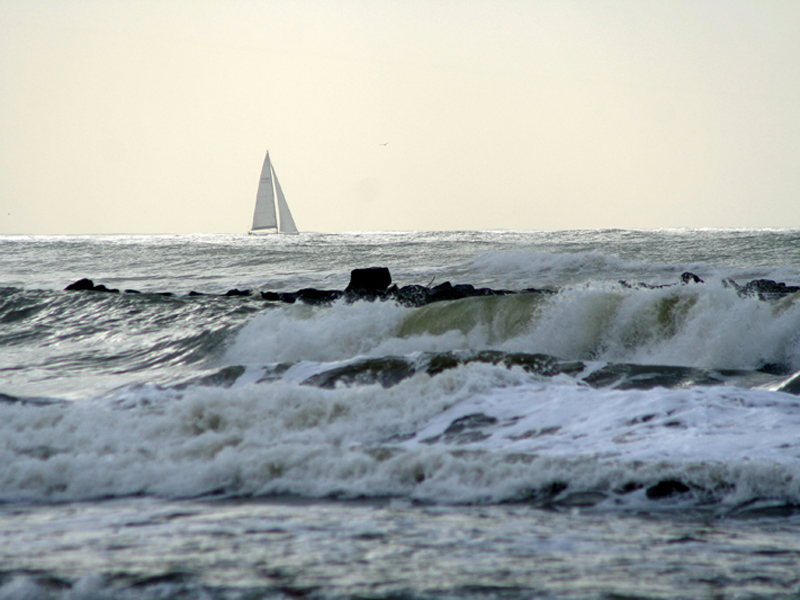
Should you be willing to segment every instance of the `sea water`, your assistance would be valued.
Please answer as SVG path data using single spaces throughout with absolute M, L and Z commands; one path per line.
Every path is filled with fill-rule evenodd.
M 800 294 L 744 294 L 740 286 L 757 279 L 800 285 L 800 230 L 720 230 L 386 233 L 353 234 L 130 236 L 0 236 L 0 598 L 221 598 L 794 598 L 800 587 Z M 387 266 L 396 285 L 470 284 L 521 293 L 467 298 L 408 308 L 393 301 L 339 301 L 320 306 L 265 301 L 259 292 L 346 288 L 351 268 Z M 83 277 L 121 292 L 64 291 L 65 286 Z M 224 296 L 230 289 L 251 290 L 251 296 Z

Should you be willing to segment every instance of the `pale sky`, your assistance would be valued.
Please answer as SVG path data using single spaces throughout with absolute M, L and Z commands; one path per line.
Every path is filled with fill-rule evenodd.
M 319 232 L 409 230 L 713 227 L 800 227 L 800 2 L 796 0 L 368 0 L 250 0 L 0 0 L 0 233 L 143 233 L 246 232 L 250 227 L 261 163 L 268 148 L 299 230 Z

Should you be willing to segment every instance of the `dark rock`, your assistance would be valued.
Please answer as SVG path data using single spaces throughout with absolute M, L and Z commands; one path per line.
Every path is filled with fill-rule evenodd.
M 784 283 L 773 281 L 775 280 L 763 279 L 753 280 L 744 285 L 740 285 L 731 278 L 727 278 L 722 281 L 723 287 L 735 289 L 739 295 L 743 297 L 750 296 L 756 296 L 763 301 L 779 299 L 787 295 L 793 294 L 800 291 L 800 286 L 788 286 Z
M 554 501 L 554 506 L 565 508 L 588 508 L 593 507 L 607 500 L 608 496 L 604 492 L 589 490 L 587 491 L 581 491 L 570 493 Z
M 539 505 L 543 507 L 548 507 L 552 508 L 554 499 L 568 489 L 568 483 L 560 481 L 553 481 L 538 488 L 523 490 L 512 501 L 517 502 L 524 501 Z
M 31 405 L 38 406 L 46 406 L 66 403 L 70 401 L 52 399 L 48 398 L 32 397 L 18 397 L 0 392 L 0 403 L 9 404 Z
M 464 359 L 450 352 L 435 353 L 429 360 L 426 370 L 429 375 L 435 375 L 447 370 L 453 369 L 465 363 Z
M 100 284 L 93 287 L 92 291 L 111 293 L 119 293 L 119 289 L 111 288 L 107 288 L 104 284 Z
M 487 350 L 468 354 L 459 354 L 451 352 L 436 353 L 431 356 L 425 369 L 429 375 L 435 375 L 447 370 L 471 363 L 484 363 L 496 365 L 501 364 L 508 368 L 517 366 L 529 373 L 534 373 L 545 376 L 554 376 L 560 374 L 577 375 L 585 369 L 585 365 L 580 362 L 563 362 L 544 354 L 509 353 L 492 350 Z
M 696 275 L 690 272 L 685 272 L 681 274 L 681 281 L 684 285 L 690 283 L 705 283 L 702 279 Z
M 473 293 L 474 296 L 487 296 L 508 295 L 518 293 L 507 290 L 495 290 L 491 288 L 476 288 Z
M 206 376 L 191 379 L 175 386 L 175 389 L 182 390 L 195 385 L 221 387 L 230 388 L 245 371 L 245 367 L 241 366 L 231 365 L 220 369 L 214 373 Z
M 452 285 L 448 282 L 446 282 L 426 291 L 426 303 L 448 300 L 457 300 L 470 297 L 476 297 L 502 295 L 515 294 L 516 292 L 505 290 L 496 290 L 489 288 L 476 288 L 470 284 L 462 284 Z
M 91 279 L 83 278 L 69 285 L 65 289 L 66 291 L 87 290 L 94 290 L 95 286 Z
M 629 481 L 624 484 L 620 487 L 614 490 L 615 493 L 622 495 L 628 494 L 638 490 L 642 488 L 642 484 L 635 482 Z
M 372 268 L 354 269 L 351 272 L 351 277 L 350 282 L 345 291 L 363 290 L 367 290 L 375 292 L 385 292 L 392 282 L 390 273 L 388 268 L 384 267 L 370 267 Z
M 455 435 L 459 434 L 468 429 L 472 429 L 477 428 L 494 425 L 498 422 L 497 418 L 485 415 L 482 413 L 474 413 L 454 420 L 445 431 L 445 434 Z
M 266 301 L 294 303 L 298 300 L 310 305 L 327 305 L 343 297 L 347 302 L 384 300 L 391 299 L 404 306 L 411 307 L 420 307 L 433 302 L 455 300 L 471 297 L 505 295 L 524 293 L 557 294 L 559 290 L 532 288 L 527 288 L 520 291 L 498 290 L 486 287 L 476 288 L 470 284 L 453 285 L 448 281 L 432 288 L 420 285 L 409 285 L 401 287 L 391 284 L 391 276 L 387 267 L 372 267 L 352 270 L 350 283 L 345 290 L 322 290 L 308 288 L 293 292 L 260 292 L 261 298 Z M 793 286 L 767 279 L 754 280 L 742 286 L 732 279 L 728 278 L 722 281 L 723 286 L 735 289 L 741 297 L 756 296 L 761 300 L 769 301 L 800 292 L 800 286 Z M 64 290 L 82 290 L 112 293 L 119 293 L 118 289 L 108 288 L 102 284 L 96 285 L 87 277 L 67 286 Z M 673 286 L 677 284 L 654 285 L 643 283 L 633 284 L 621 279 L 619 284 L 627 288 L 656 289 Z M 679 278 L 683 285 L 705 283 L 701 278 L 690 272 L 683 272 Z M 231 289 L 223 295 L 229 297 L 252 296 L 251 290 Z M 151 293 L 151 295 L 174 296 L 171 292 Z M 188 296 L 207 295 L 192 290 Z M 124 293 L 139 294 L 138 290 L 126 289 Z
M 634 284 L 629 283 L 625 280 L 618 280 L 618 283 L 624 287 L 630 289 L 636 288 L 645 289 L 659 289 L 676 285 L 674 284 L 663 284 L 659 285 L 649 284 L 641 282 Z
M 343 292 L 336 290 L 320 290 L 313 288 L 305 288 L 296 292 L 296 298 L 307 304 L 316 305 L 320 305 L 329 304 L 342 297 Z
M 619 280 L 618 283 L 624 287 L 630 289 L 636 288 L 645 289 L 660 289 L 673 286 L 676 284 L 663 284 L 657 285 L 640 282 L 635 284 L 632 284 L 625 280 Z M 695 283 L 699 284 L 704 282 L 700 277 L 690 272 L 683 272 L 680 277 L 681 284 L 684 285 L 691 283 Z
M 490 434 L 480 430 L 494 425 L 499 421 L 494 417 L 485 415 L 481 413 L 477 413 L 464 416 L 453 421 L 443 433 L 444 442 L 464 444 L 478 442 L 490 437 Z
M 465 290 L 464 286 L 455 286 L 459 288 L 457 291 L 448 281 L 429 289 L 427 297 L 427 302 L 434 302 L 438 301 L 459 299 L 464 297 Z
M 738 290 L 741 295 L 756 295 L 762 300 L 774 300 L 800 291 L 800 287 L 796 286 L 787 286 L 786 284 L 767 279 L 760 279 L 750 281 Z
M 780 391 L 797 395 L 800 395 L 800 373 L 797 373 L 783 381 L 776 391 Z
M 93 281 L 87 278 L 83 278 L 67 286 L 64 290 L 75 291 L 90 291 L 110 293 L 120 293 L 120 290 L 115 288 L 109 288 L 102 284 L 94 285 Z M 141 293 L 136 290 L 125 289 L 125 293 L 130 293 L 134 294 Z
M 388 297 L 392 298 L 402 305 L 410 307 L 419 307 L 428 303 L 428 288 L 415 284 L 406 286 L 387 292 Z
M 0 392 L 0 402 L 5 403 L 10 403 L 8 404 L 16 403 L 20 402 L 20 398 L 13 396 Z
M 780 283 L 773 280 L 765 279 L 757 279 L 749 282 L 743 287 L 747 290 L 752 290 L 760 292 L 779 292 L 785 290 L 787 286 L 785 283 Z
M 483 293 L 478 293 L 473 285 L 469 284 L 458 284 L 451 287 L 450 292 L 454 297 L 452 299 L 459 299 L 479 295 L 483 295 Z
M 346 290 L 344 293 L 344 297 L 347 302 L 351 303 L 359 300 L 368 301 L 382 300 L 386 298 L 389 292 L 385 292 L 370 290 L 356 289 L 354 290 Z
M 777 363 L 770 363 L 768 362 L 761 365 L 756 371 L 767 374 L 780 376 L 787 375 L 791 374 L 793 372 L 791 367 L 788 365 Z
M 313 293 L 309 287 L 309 290 L 301 290 L 298 292 L 270 292 L 272 291 L 261 292 L 260 295 L 263 300 L 274 302 L 281 302 L 291 304 L 295 303 L 300 297 L 300 293 L 305 291 L 309 294 L 308 299 L 309 297 L 308 303 L 313 303 Z
M 334 368 L 314 375 L 303 381 L 302 385 L 313 385 L 332 390 L 337 384 L 350 385 L 356 384 L 365 385 L 378 383 L 385 388 L 390 387 L 411 376 L 415 371 L 413 364 L 402 358 L 393 357 L 367 359 L 354 363 Z
M 723 287 L 727 288 L 731 288 L 731 287 L 737 290 L 741 290 L 741 286 L 735 281 L 731 278 L 726 278 L 722 280 L 722 283 Z
M 518 366 L 528 373 L 533 373 L 545 376 L 555 376 L 560 374 L 564 374 L 575 377 L 585 370 L 585 364 L 579 361 L 560 361 L 550 356 L 542 354 L 512 353 L 503 354 L 502 363 L 509 368 Z M 484 351 L 478 355 L 483 354 L 488 351 Z
M 593 371 L 582 380 L 593 388 L 613 387 L 617 389 L 627 390 L 632 389 L 647 390 L 659 387 L 664 387 L 672 389 L 685 385 L 717 385 L 725 381 L 718 372 L 688 367 L 664 365 L 657 366 L 620 363 L 610 363 Z
M 774 519 L 778 518 L 782 519 L 795 516 L 800 510 L 800 506 L 783 503 L 779 501 L 757 500 L 752 500 L 732 510 L 727 516 L 739 519 L 760 519 L 767 518 Z
M 676 494 L 682 494 L 690 491 L 690 488 L 682 482 L 677 480 L 664 480 L 648 488 L 645 493 L 648 499 L 661 499 L 670 497 Z
M 294 303 L 299 300 L 307 304 L 316 305 L 327 305 L 343 297 L 347 302 L 384 300 L 391 299 L 402 305 L 410 307 L 419 307 L 433 302 L 445 300 L 456 300 L 469 297 L 516 294 L 516 291 L 504 290 L 496 290 L 487 287 L 477 288 L 470 284 L 453 284 L 446 282 L 432 288 L 419 285 L 409 285 L 400 288 L 391 284 L 391 276 L 387 267 L 373 267 L 362 269 L 354 269 L 351 273 L 351 282 L 345 290 L 320 290 L 313 288 L 307 288 L 292 292 L 276 292 L 264 291 L 259 293 L 263 300 L 275 302 Z M 120 290 L 109 289 L 102 285 L 95 285 L 90 279 L 83 279 L 68 286 L 67 290 L 85 290 L 115 292 Z M 223 297 L 241 297 L 253 295 L 251 290 L 230 289 L 225 293 Z M 557 293 L 550 290 L 538 290 L 531 288 L 526 292 Z M 207 294 L 191 290 L 187 295 L 193 297 Z M 173 296 L 174 294 L 167 292 L 153 295 Z M 125 290 L 126 293 L 142 293 L 135 290 Z

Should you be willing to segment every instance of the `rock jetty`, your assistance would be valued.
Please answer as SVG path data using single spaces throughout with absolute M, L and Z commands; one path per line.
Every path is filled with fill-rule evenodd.
M 300 302 L 311 305 L 326 305 L 343 298 L 346 302 L 382 300 L 395 302 L 407 307 L 418 307 L 435 302 L 481 296 L 497 296 L 523 293 L 556 294 L 558 290 L 533 288 L 518 290 L 495 289 L 486 287 L 478 288 L 470 284 L 453 284 L 446 282 L 432 287 L 413 284 L 400 287 L 393 283 L 389 269 L 385 267 L 372 267 L 351 270 L 350 284 L 343 290 L 306 288 L 293 292 L 253 291 L 249 289 L 233 289 L 215 296 L 232 297 L 253 297 L 272 302 L 293 303 Z M 760 300 L 771 301 L 799 292 L 800 286 L 793 286 L 767 279 L 754 280 L 742 285 L 731 279 L 727 279 L 722 282 L 725 287 L 733 288 L 741 297 L 756 297 Z M 672 284 L 654 285 L 643 283 L 630 283 L 620 279 L 619 284 L 625 288 L 657 289 L 675 286 L 704 284 L 703 280 L 693 273 L 685 272 L 680 277 L 679 282 Z M 95 284 L 91 279 L 83 278 L 67 286 L 64 290 L 109 293 L 120 293 L 120 290 Z M 212 294 L 191 291 L 187 296 L 211 296 Z M 126 289 L 123 293 L 140 294 L 138 290 Z M 169 292 L 160 292 L 152 295 L 175 296 Z

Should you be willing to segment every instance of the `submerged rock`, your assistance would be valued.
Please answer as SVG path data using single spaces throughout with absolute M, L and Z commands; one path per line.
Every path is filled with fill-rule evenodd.
M 389 357 L 368 359 L 330 369 L 312 376 L 303 381 L 303 385 L 312 385 L 332 390 L 337 384 L 348 385 L 358 384 L 365 385 L 377 383 L 386 389 L 413 375 L 415 371 L 414 365 L 403 357 Z
M 675 495 L 682 494 L 690 491 L 690 488 L 682 482 L 677 480 L 663 480 L 645 490 L 646 497 L 653 500 L 667 498 Z
M 510 353 L 493 350 L 485 350 L 477 352 L 446 352 L 426 353 L 413 360 L 402 357 L 367 358 L 359 360 L 318 373 L 303 381 L 303 385 L 310 385 L 331 388 L 340 383 L 345 385 L 378 383 L 385 387 L 390 387 L 415 374 L 421 372 L 434 376 L 448 370 L 475 363 L 491 364 L 509 368 L 518 367 L 526 372 L 550 377 L 562 374 L 576 377 L 585 369 L 585 365 L 578 361 L 561 361 L 548 355 L 540 354 Z
M 244 296 L 251 296 L 251 290 L 247 289 L 243 290 L 235 289 L 229 289 L 224 295 L 229 297 Z
M 108 288 L 104 285 L 103 284 L 99 284 L 94 287 L 92 291 L 102 292 L 113 293 L 119 293 L 119 289 L 113 288 Z
M 796 286 L 788 286 L 784 283 L 777 282 L 773 280 L 763 279 L 749 281 L 740 291 L 745 295 L 751 295 L 755 294 L 762 300 L 776 299 L 788 295 L 796 293 L 800 291 L 800 287 Z
M 735 289 L 741 297 L 756 296 L 763 301 L 775 300 L 795 293 L 800 292 L 800 286 L 788 286 L 784 283 L 766 279 L 762 279 L 752 280 L 744 285 L 740 285 L 731 278 L 727 278 L 722 281 L 724 286 Z
M 488 416 L 482 413 L 476 413 L 461 417 L 453 421 L 443 433 L 444 441 L 451 443 L 458 443 L 463 444 L 481 441 L 489 437 L 490 434 L 480 430 L 498 424 L 498 419 L 492 416 Z
M 721 280 L 724 287 L 735 289 L 741 297 L 757 296 L 759 300 L 765 301 L 776 300 L 795 293 L 800 292 L 800 286 L 789 286 L 784 283 L 766 279 L 752 280 L 742 286 L 730 278 Z M 673 286 L 679 284 L 670 284 L 654 285 L 641 282 L 633 284 L 625 280 L 619 280 L 619 284 L 627 288 L 659 289 Z M 680 285 L 705 283 L 703 279 L 691 272 L 683 272 L 680 277 Z
M 679 284 L 661 284 L 657 285 L 640 282 L 636 284 L 632 284 L 624 280 L 619 280 L 619 284 L 627 288 L 660 289 L 674 286 Z M 680 277 L 680 285 L 686 285 L 692 283 L 701 284 L 705 282 L 700 277 L 693 273 L 689 272 L 683 272 Z

